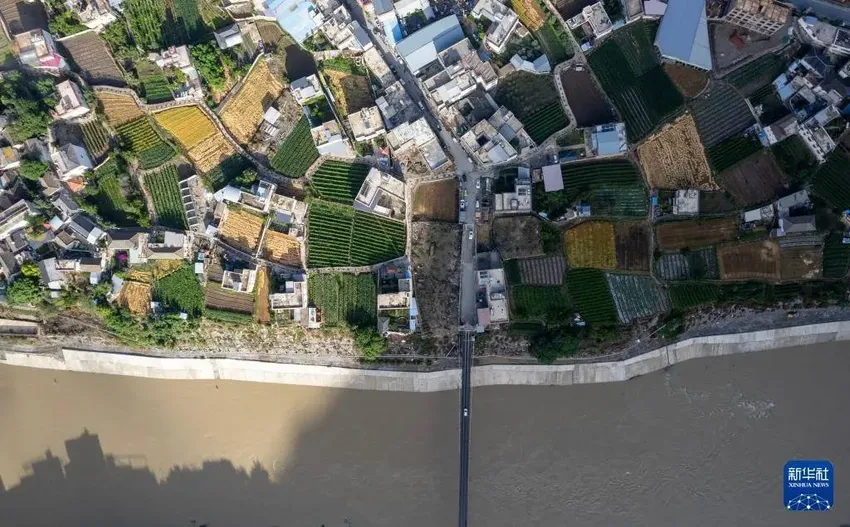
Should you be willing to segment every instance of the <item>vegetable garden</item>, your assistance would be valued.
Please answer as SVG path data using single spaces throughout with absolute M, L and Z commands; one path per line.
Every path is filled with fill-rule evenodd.
M 678 250 L 688 248 L 693 249 L 708 246 L 735 239 L 738 233 L 738 219 L 735 215 L 720 218 L 662 222 L 656 225 L 656 242 L 662 250 Z
M 736 88 L 746 96 L 748 96 L 776 78 L 785 68 L 785 59 L 780 55 L 768 53 L 757 59 L 734 70 L 724 77 L 724 81 L 727 82 Z
M 609 273 L 606 277 L 614 300 L 620 322 L 624 324 L 628 324 L 637 319 L 668 311 L 670 307 L 670 302 L 665 290 L 650 276 L 625 274 L 613 274 Z
M 313 141 L 309 124 L 306 118 L 302 118 L 282 143 L 277 147 L 277 151 L 271 160 L 270 164 L 273 169 L 289 177 L 296 178 L 302 177 L 318 158 L 319 154 Z
M 158 223 L 164 226 L 184 230 L 188 229 L 188 226 L 179 188 L 177 168 L 172 165 L 164 168 L 158 172 L 145 174 L 144 181 L 152 200 Z
M 358 275 L 337 273 L 329 274 L 313 274 L 308 277 L 308 294 L 311 304 L 321 311 L 324 322 L 326 326 L 353 325 L 371 325 L 377 322 L 376 314 L 377 294 L 376 277 L 372 274 L 362 274 Z
M 99 216 L 120 226 L 149 226 L 149 219 L 142 197 L 135 194 L 128 199 L 121 187 L 121 179 L 129 179 L 129 175 L 122 172 L 118 163 L 114 158 L 110 158 L 94 171 L 91 183 L 91 188 L 96 189 L 96 193 L 88 199 L 94 203 Z
M 706 154 L 711 165 L 716 172 L 721 172 L 735 165 L 746 158 L 763 148 L 757 137 L 748 134 L 746 135 L 737 135 L 730 137 L 715 145 L 706 149 Z
M 850 167 L 850 154 L 839 145 L 829 156 L 816 173 L 812 181 L 812 191 L 825 200 L 832 206 L 843 210 L 850 207 L 850 177 L 848 177 L 848 167 Z
M 559 324 L 569 319 L 572 314 L 572 308 L 566 288 L 562 286 L 550 287 L 526 285 L 511 286 L 510 293 L 512 320 L 541 320 L 551 324 Z
M 617 267 L 617 262 L 615 244 L 614 227 L 612 223 L 593 221 L 588 221 L 569 229 L 565 233 L 567 260 L 571 268 L 590 268 L 613 269 Z
M 536 184 L 533 189 L 533 203 L 536 211 L 548 214 L 551 217 L 558 217 L 565 213 L 582 193 L 595 189 L 601 189 L 631 186 L 642 186 L 642 179 L 638 171 L 629 160 L 616 160 L 599 162 L 562 164 L 561 168 L 564 190 L 552 192 L 545 192 L 542 184 Z M 630 202 L 633 196 L 629 196 Z
M 659 61 L 653 42 L 652 27 L 644 22 L 637 22 L 617 31 L 588 56 L 588 60 L 602 87 L 619 111 L 625 122 L 630 142 L 636 141 L 647 135 L 662 122 L 679 110 L 683 103 L 682 96 L 665 72 Z
M 406 241 L 406 229 L 403 223 L 383 218 L 376 215 L 355 210 L 349 207 L 318 200 L 311 202 L 308 218 L 308 265 L 313 268 L 330 267 L 365 266 L 397 258 L 404 254 Z
M 551 256 L 547 257 L 530 258 L 510 261 L 517 264 L 521 279 L 521 283 L 527 285 L 552 286 L 563 284 L 564 276 L 566 269 L 566 261 L 564 257 L 560 256 Z M 506 270 L 508 262 L 506 262 Z
M 649 201 L 645 187 L 641 184 L 637 183 L 632 185 L 621 185 L 596 188 L 592 189 L 587 197 L 593 215 L 627 217 L 645 217 L 648 213 Z
M 826 278 L 843 278 L 850 269 L 850 244 L 846 244 L 842 243 L 843 235 L 839 233 L 831 233 L 826 237 L 823 249 L 823 276 Z
M 603 272 L 595 269 L 579 269 L 567 271 L 565 279 L 566 285 L 572 305 L 578 311 L 585 321 L 592 323 L 615 323 L 618 317 L 616 308 Z
M 149 104 L 165 102 L 173 100 L 173 95 L 164 74 L 158 66 L 143 62 L 147 67 L 137 67 L 140 78 L 140 85 L 144 99 Z
M 138 158 L 141 169 L 149 169 L 157 167 L 172 158 L 175 153 L 174 149 L 159 136 L 149 122 L 146 116 L 142 116 L 133 121 L 129 122 L 118 127 L 117 131 L 121 139 L 128 144 L 131 151 Z
M 779 246 L 774 242 L 763 241 L 722 246 L 717 251 L 721 278 L 733 280 L 752 279 L 775 281 L 780 279 L 780 255 Z
M 553 77 L 532 74 L 527 72 L 514 72 L 500 82 L 495 92 L 494 97 L 498 104 L 503 105 L 515 115 L 524 125 L 526 130 L 535 142 L 542 142 L 550 135 L 567 126 L 568 120 L 561 106 L 557 90 L 553 87 Z
M 328 201 L 346 204 L 353 204 L 355 198 L 370 169 L 369 165 L 361 164 L 355 164 L 332 160 L 323 162 L 310 179 L 310 187 L 315 197 Z
M 560 100 L 546 106 L 522 121 L 526 131 L 532 139 L 538 144 L 543 142 L 550 136 L 556 132 L 568 126 L 569 122 L 568 118 L 561 105 Z
M 675 284 L 670 287 L 669 291 L 672 307 L 675 309 L 685 309 L 713 303 L 717 301 L 720 295 L 720 286 L 716 284 L 695 282 L 690 282 L 685 284 Z
M 656 260 L 656 273 L 661 280 L 714 279 L 719 279 L 719 269 L 715 247 L 710 247 L 705 249 L 676 253 L 666 253 Z
M 102 125 L 96 120 L 91 120 L 81 125 L 83 139 L 87 152 L 91 155 L 94 160 L 98 160 L 107 152 L 109 145 L 110 137 Z
M 170 311 L 177 311 L 186 313 L 192 316 L 200 316 L 203 310 L 204 302 L 204 292 L 196 276 L 192 264 L 186 264 L 178 270 L 154 282 L 153 289 L 153 298 L 162 303 L 163 307 Z
M 789 179 L 793 181 L 808 181 L 817 170 L 819 165 L 802 138 L 799 135 L 795 134 L 771 146 L 771 151 L 774 155 L 779 166 Z

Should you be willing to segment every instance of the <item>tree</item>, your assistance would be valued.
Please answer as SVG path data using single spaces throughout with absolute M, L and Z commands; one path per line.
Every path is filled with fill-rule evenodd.
M 240 185 L 244 187 L 249 187 L 255 183 L 259 177 L 257 170 L 250 168 L 246 168 L 240 175 L 235 178 L 235 182 Z
M 32 261 L 26 261 L 21 266 L 21 273 L 24 277 L 31 278 L 40 279 L 40 270 L 38 264 Z
M 206 84 L 217 90 L 223 89 L 226 80 L 224 66 L 222 60 L 223 55 L 215 44 L 208 42 L 193 46 L 190 50 L 193 63 Z
M 19 168 L 19 174 L 26 179 L 32 181 L 38 181 L 41 176 L 45 174 L 50 167 L 47 164 L 40 161 L 23 159 Z
M 386 340 L 379 334 L 375 328 L 371 327 L 359 327 L 354 330 L 354 347 L 361 353 L 363 360 L 371 362 L 377 360 L 382 354 L 386 352 L 387 348 Z
M 573 355 L 578 351 L 579 342 L 577 338 L 562 331 L 550 330 L 539 335 L 533 339 L 530 348 L 530 352 L 540 363 L 547 364 L 553 363 L 556 359 Z
M 114 56 L 124 59 L 134 59 L 139 57 L 140 53 L 130 33 L 127 31 L 126 22 L 123 17 L 119 17 L 116 21 L 106 26 L 100 35 L 107 43 Z
M 23 75 L 20 71 L 6 72 L 0 82 L 0 102 L 5 108 L 5 112 L 12 122 L 8 129 L 11 139 L 16 142 L 22 142 L 30 138 L 44 135 L 53 119 L 49 111 L 56 104 L 52 79 L 48 78 L 38 79 Z
M 30 304 L 34 304 L 43 298 L 43 294 L 39 280 L 33 277 L 23 276 L 12 282 L 7 289 L 6 297 L 8 302 L 13 305 Z

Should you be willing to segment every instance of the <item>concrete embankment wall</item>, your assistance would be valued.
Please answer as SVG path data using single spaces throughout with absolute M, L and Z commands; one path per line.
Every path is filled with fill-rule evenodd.
M 459 370 L 432 372 L 403 372 L 285 364 L 227 359 L 189 359 L 165 358 L 64 349 L 60 356 L 18 352 L 5 352 L 5 359 L 0 362 L 10 365 L 78 372 L 109 374 L 162 379 L 203 380 L 230 380 L 371 390 L 415 392 L 432 392 L 458 389 L 460 382 Z M 472 374 L 472 386 L 509 385 L 567 385 L 621 381 L 649 373 L 691 359 L 798 346 L 835 341 L 850 340 L 850 321 L 845 321 L 745 333 L 693 338 L 663 347 L 625 361 L 569 365 L 538 366 L 530 365 L 493 365 L 474 367 Z

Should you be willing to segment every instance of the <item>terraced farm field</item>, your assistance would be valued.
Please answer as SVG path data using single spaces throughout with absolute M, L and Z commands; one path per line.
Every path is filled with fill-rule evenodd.
M 648 215 L 649 201 L 646 189 L 642 184 L 637 183 L 629 185 L 619 185 L 608 187 L 593 188 L 588 196 L 587 200 L 591 207 L 592 215 L 603 216 L 628 217 L 644 217 Z
M 763 241 L 729 245 L 718 248 L 717 253 L 720 269 L 720 275 L 722 279 L 737 280 L 746 280 L 751 279 L 773 281 L 780 280 L 780 251 L 778 245 L 774 242 Z
M 656 242 L 661 249 L 669 251 L 687 248 L 694 249 L 716 244 L 735 239 L 738 234 L 738 218 L 733 216 L 713 219 L 674 221 L 659 223 L 656 227 Z
M 840 145 L 830 154 L 825 163 L 820 166 L 812 181 L 812 191 L 834 207 L 844 209 L 850 207 L 850 177 L 848 177 L 848 167 L 850 167 L 850 154 Z
M 219 114 L 223 123 L 240 143 L 247 143 L 255 133 L 262 119 L 264 112 L 278 97 L 283 89 L 282 85 L 271 72 L 265 60 L 259 60 L 245 79 L 238 92 L 230 98 Z
M 716 188 L 693 118 L 689 115 L 685 115 L 645 141 L 638 149 L 638 154 L 650 187 L 665 189 L 696 189 L 709 190 Z
M 394 259 L 404 254 L 406 241 L 406 229 L 403 223 L 383 218 L 373 214 L 356 211 L 349 207 L 319 200 L 315 200 L 311 203 L 308 218 L 308 266 L 312 268 L 335 267 L 364 266 Z
M 220 133 L 218 131 L 198 143 L 191 149 L 187 153 L 188 157 L 199 171 L 203 173 L 208 173 L 220 167 L 235 158 L 242 159 L 238 155 L 230 142 Z
M 786 187 L 787 182 L 772 153 L 768 150 L 762 150 L 722 173 L 717 178 L 720 185 L 728 191 L 739 205 L 746 206 L 767 202 L 772 199 Z
M 140 315 L 146 313 L 150 310 L 150 305 L 152 298 L 152 288 L 150 284 L 127 280 L 120 292 L 117 301 L 118 304 L 126 309 L 131 313 L 135 315 Z
M 148 173 L 144 175 L 144 183 L 150 194 L 159 225 L 184 230 L 188 229 L 188 225 L 178 183 L 179 176 L 176 168 L 172 164 L 155 173 Z
M 716 284 L 695 282 L 690 282 L 686 284 L 674 284 L 669 290 L 669 294 L 673 308 L 682 310 L 713 303 L 717 301 L 721 294 L 721 290 L 720 286 Z
M 756 122 L 746 102 L 733 88 L 722 82 L 714 82 L 707 91 L 695 100 L 691 105 L 696 125 L 705 148 L 710 148 L 722 142 L 726 139 L 737 135 L 742 131 Z
M 58 43 L 60 49 L 65 51 L 65 56 L 70 58 L 70 64 L 89 84 L 108 85 L 120 87 L 126 86 L 123 77 L 114 60 L 108 50 L 105 43 L 96 33 L 89 31 L 69 37 Z
M 296 178 L 303 176 L 319 156 L 310 131 L 310 125 L 306 118 L 302 118 L 282 143 L 278 146 L 275 154 L 272 158 L 270 164 L 273 169 L 289 177 Z
M 780 248 L 780 275 L 782 280 L 811 280 L 821 278 L 823 267 L 823 248 L 820 246 L 807 246 L 803 247 L 796 247 Z
M 749 135 L 736 135 L 728 138 L 714 146 L 705 150 L 709 161 L 713 169 L 717 172 L 721 172 L 735 165 L 744 159 L 757 152 L 763 148 L 757 137 Z
M 370 325 L 376 323 L 377 288 L 375 276 L 371 273 L 358 275 L 338 273 L 324 273 L 320 274 L 312 273 L 308 279 L 308 296 L 312 305 L 321 310 L 324 323 L 329 326 L 337 326 L 341 324 L 358 325 Z
M 552 219 L 564 214 L 573 204 L 580 195 L 591 190 L 600 189 L 600 195 L 605 196 L 605 189 L 642 186 L 642 179 L 636 167 L 629 160 L 615 160 L 598 162 L 561 164 L 561 171 L 564 189 L 559 191 L 551 192 L 545 192 L 542 184 L 536 184 L 533 188 L 533 204 L 536 211 L 548 214 Z M 626 212 L 636 212 L 637 210 L 626 205 Z M 625 194 L 628 198 L 627 203 L 633 203 L 632 199 L 634 195 Z M 616 210 L 616 206 L 611 207 Z
M 565 240 L 568 264 L 572 268 L 586 268 L 615 269 L 617 265 L 617 258 L 615 244 L 614 227 L 611 223 L 592 221 L 587 221 L 565 231 Z
M 617 224 L 615 227 L 615 239 L 617 263 L 617 267 L 621 269 L 639 271 L 649 271 L 650 243 L 650 234 L 649 229 L 646 225 L 640 224 Z
M 269 229 L 266 233 L 263 241 L 262 258 L 269 260 L 285 265 L 296 267 L 301 267 L 300 244 L 298 240 L 291 236 Z
M 656 260 L 656 275 L 663 280 L 684 280 L 719 279 L 719 267 L 715 247 L 710 247 L 685 253 L 666 253 Z
M 668 311 L 670 307 L 670 301 L 665 290 L 650 276 L 607 273 L 606 277 L 617 311 L 619 321 L 624 324 L 629 324 L 638 319 L 648 317 Z
M 220 235 L 221 239 L 233 246 L 244 250 L 253 255 L 258 247 L 264 226 L 264 219 L 260 216 L 251 213 L 243 209 L 235 208 L 229 208 L 226 216 L 220 228 Z
M 212 121 L 196 106 L 183 106 L 162 111 L 154 114 L 156 122 L 173 136 L 185 149 L 189 150 L 210 136 L 219 132 Z
M 100 110 L 106 118 L 108 123 L 114 127 L 117 127 L 123 124 L 134 120 L 145 115 L 131 96 L 121 95 L 105 92 L 95 92 L 95 96 L 98 102 L 98 106 Z
M 534 141 L 539 144 L 543 142 L 554 133 L 561 130 L 569 125 L 569 120 L 561 105 L 560 101 L 550 104 L 526 118 L 523 122 L 526 131 L 532 139 Z
M 222 288 L 220 282 L 208 281 L 204 290 L 204 303 L 205 307 L 218 311 L 253 314 L 254 308 L 254 297 L 252 294 L 235 292 L 231 290 Z
M 310 187 L 315 196 L 323 200 L 339 203 L 352 204 L 358 192 L 370 169 L 369 165 L 348 163 L 339 161 L 330 160 L 323 163 L 310 178 Z
M 87 151 L 96 163 L 105 155 L 108 149 L 109 145 L 110 136 L 101 124 L 96 120 L 92 120 L 84 123 L 80 127 L 84 143 Z
M 546 256 L 548 257 L 529 258 L 516 260 L 518 265 L 522 284 L 527 285 L 550 286 L 554 286 L 563 284 L 565 271 L 567 267 L 565 258 L 561 256 Z
M 118 126 L 116 130 L 122 141 L 129 145 L 129 149 L 139 160 L 140 168 L 145 169 L 155 168 L 169 160 L 175 155 L 174 149 L 162 139 L 151 125 L 145 115 L 134 120 Z
M 681 108 L 683 100 L 678 90 L 667 75 L 659 62 L 653 41 L 653 31 L 646 22 L 637 22 L 617 31 L 588 55 L 588 60 L 603 89 L 617 108 L 625 123 L 630 142 L 634 142 L 644 137 L 662 122 Z
M 173 94 L 162 70 L 154 64 L 145 62 L 141 62 L 145 67 L 137 64 L 137 72 L 140 77 L 140 85 L 145 101 L 150 104 L 154 104 L 173 100 Z
M 594 269 L 577 269 L 566 272 L 565 282 L 571 303 L 580 314 L 584 320 L 590 323 L 616 323 L 618 315 L 604 272 Z
M 843 236 L 839 233 L 832 233 L 826 237 L 823 249 L 823 273 L 824 278 L 841 278 L 847 275 L 848 270 L 850 270 L 850 244 L 842 244 Z

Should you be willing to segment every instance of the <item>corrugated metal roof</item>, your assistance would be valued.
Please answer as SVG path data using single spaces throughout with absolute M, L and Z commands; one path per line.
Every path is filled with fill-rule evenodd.
M 662 56 L 707 70 L 712 70 L 712 63 L 707 26 L 704 1 L 698 0 L 670 0 L 658 31 L 656 42 Z
M 266 4 L 265 14 L 276 18 L 284 30 L 294 38 L 299 43 L 303 42 L 317 27 L 311 16 L 311 11 L 315 11 L 315 8 L 310 0 L 270 0 Z
M 396 47 L 398 53 L 405 59 L 410 69 L 414 72 L 437 58 L 438 53 L 463 40 L 464 34 L 456 15 L 451 15 L 435 22 L 417 31 L 398 43 Z

